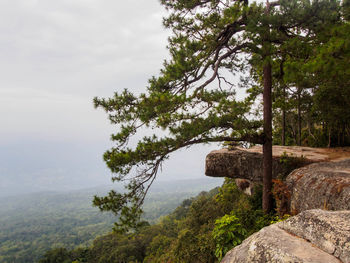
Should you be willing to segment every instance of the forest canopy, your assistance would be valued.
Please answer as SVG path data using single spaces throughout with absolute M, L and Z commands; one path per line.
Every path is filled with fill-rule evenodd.
M 71 250 L 64 248 L 55 248 L 45 252 L 39 263 L 64 262 L 89 262 L 94 263 L 117 262 L 146 262 L 150 263 L 175 262 L 197 263 L 201 262 L 214 263 L 220 262 L 226 252 L 243 241 L 248 236 L 265 226 L 270 224 L 275 218 L 264 215 L 261 209 L 261 187 L 258 188 L 253 196 L 248 196 L 239 190 L 233 180 L 227 179 L 221 187 L 214 188 L 208 192 L 202 192 L 195 197 L 183 200 L 181 205 L 176 208 L 173 212 L 160 218 L 158 223 L 150 225 L 144 222 L 136 231 L 122 234 L 113 232 L 96 238 L 90 247 L 81 247 Z
M 170 57 L 164 64 L 159 75 L 151 78 L 145 92 L 138 95 L 132 93 L 126 89 L 110 98 L 94 98 L 94 105 L 106 111 L 112 124 L 116 125 L 117 131 L 111 137 L 115 145 L 104 154 L 104 160 L 114 174 L 113 181 L 127 181 L 126 192 L 111 191 L 106 197 L 95 197 L 94 204 L 104 211 L 111 211 L 120 215 L 120 222 L 116 224 L 116 230 L 125 231 L 130 227 L 137 227 L 143 201 L 162 164 L 174 151 L 197 144 L 213 142 L 244 142 L 263 145 L 264 161 L 264 173 L 263 208 L 266 214 L 272 209 L 271 177 L 272 144 L 322 146 L 350 145 L 350 107 L 349 70 L 347 66 L 349 61 L 349 1 L 325 0 L 281 0 L 263 3 L 245 0 L 161 0 L 161 4 L 168 10 L 168 16 L 163 19 L 164 26 L 172 31 L 168 46 Z M 238 88 L 244 89 L 247 95 L 241 99 L 235 94 Z M 142 135 L 151 133 L 139 140 Z

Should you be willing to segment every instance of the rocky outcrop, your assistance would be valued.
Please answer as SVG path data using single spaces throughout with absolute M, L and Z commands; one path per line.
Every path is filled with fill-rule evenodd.
M 213 151 L 207 155 L 206 160 L 205 175 L 213 177 L 224 177 L 245 179 L 256 182 L 262 182 L 262 163 L 263 157 L 261 153 L 246 151 L 248 150 L 238 149 L 231 150 L 225 149 L 221 149 L 223 150 Z M 273 176 L 274 178 L 281 174 L 285 172 L 283 166 L 279 161 L 279 158 L 273 158 Z
M 246 179 L 251 181 L 258 182 L 262 181 L 262 146 L 257 146 L 249 149 L 238 148 L 213 151 L 207 155 L 205 174 L 212 177 L 225 177 Z M 284 175 L 297 167 L 286 167 L 285 163 L 280 161 L 283 158 L 287 155 L 291 157 L 302 157 L 303 162 L 296 163 L 300 167 L 311 163 L 329 161 L 336 161 L 348 158 L 350 158 L 350 148 L 335 148 L 337 149 L 319 148 L 301 147 L 295 146 L 291 147 L 279 146 L 273 146 L 273 177 L 275 178 L 279 175 Z
M 335 256 L 343 262 L 350 263 L 350 211 L 335 211 L 313 210 L 308 210 L 300 214 L 278 224 L 280 228 L 292 234 L 307 240 L 311 243 L 327 253 Z
M 228 252 L 222 263 L 241 262 L 337 262 L 350 263 L 350 148 L 326 149 L 319 149 L 303 147 L 287 147 L 273 146 L 273 177 L 275 178 L 281 175 L 287 175 L 289 171 L 294 170 L 287 177 L 285 181 L 276 181 L 282 191 L 288 194 L 287 209 L 291 214 L 299 214 L 287 220 L 267 227 L 249 237 L 239 246 Z M 211 152 L 206 159 L 206 176 L 235 178 L 237 186 L 243 191 L 250 195 L 253 183 L 262 181 L 262 159 L 261 146 L 250 149 L 242 149 L 236 148 L 232 150 L 225 149 Z M 292 165 L 298 165 L 303 167 L 297 169 L 290 165 L 286 167 L 286 154 L 303 161 Z
M 319 208 L 321 209 L 334 210 L 350 210 L 350 159 L 337 162 L 329 162 L 317 163 L 306 166 L 293 171 L 286 179 L 286 183 L 291 193 L 291 199 L 290 208 L 292 213 L 296 214 L 302 211 Z
M 213 177 L 223 177 L 238 178 L 247 179 L 253 181 L 261 181 L 262 158 L 261 154 L 257 153 L 251 153 L 243 150 L 237 149 L 233 150 L 224 149 L 210 152 L 207 156 L 206 159 L 205 175 Z
M 309 210 L 301 213 L 285 221 L 266 227 L 249 237 L 240 245 L 229 251 L 221 262 L 223 263 L 256 262 L 269 262 L 280 263 L 285 262 L 316 263 L 325 262 L 330 263 L 337 262 L 350 263 L 350 211 L 335 211 Z
M 285 182 L 289 190 L 286 207 L 289 213 L 293 215 L 305 210 L 314 209 L 341 210 L 350 210 L 350 148 L 325 149 L 302 147 L 289 147 L 273 146 L 273 178 L 289 174 Z M 216 177 L 226 177 L 235 178 L 237 186 L 247 194 L 251 194 L 255 182 L 262 182 L 262 160 L 261 147 L 256 147 L 249 149 L 243 149 L 237 148 L 232 150 L 224 149 L 217 151 L 213 151 L 207 155 L 206 164 L 206 175 Z M 286 156 L 300 157 L 304 158 L 291 158 L 286 162 Z M 292 163 L 289 161 L 294 159 L 298 161 Z M 304 167 L 294 170 L 300 166 Z
M 294 262 L 309 262 L 318 263 L 322 262 L 333 263 L 339 263 L 339 261 L 334 257 L 321 250 L 304 240 L 289 234 L 278 227 L 274 225 L 271 225 L 254 234 L 247 239 L 239 246 L 228 252 L 224 259 L 220 263 L 232 263 L 267 262 L 271 263 Z

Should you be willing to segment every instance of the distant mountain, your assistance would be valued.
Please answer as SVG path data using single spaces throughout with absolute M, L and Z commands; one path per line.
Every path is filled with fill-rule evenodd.
M 0 262 L 8 262 L 25 263 L 36 262 L 41 255 L 50 248 L 59 247 L 65 247 L 71 249 L 75 247 L 89 245 L 98 236 L 111 231 L 113 224 L 116 220 L 115 216 L 109 213 L 102 213 L 95 207 L 91 206 L 93 195 L 104 195 L 113 188 L 120 191 L 123 187 L 116 185 L 109 185 L 75 191 L 57 192 L 44 192 L 0 198 L 1 203 L 0 210 Z M 144 219 L 154 223 L 160 216 L 168 214 L 180 204 L 182 200 L 195 195 L 202 191 L 208 190 L 220 185 L 223 180 L 203 177 L 199 179 L 168 181 L 156 181 L 145 201 L 144 210 L 145 210 Z

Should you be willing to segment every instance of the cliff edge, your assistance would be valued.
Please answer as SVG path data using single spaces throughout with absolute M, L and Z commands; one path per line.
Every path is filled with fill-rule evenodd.
M 244 240 L 242 244 L 229 251 L 220 263 L 237 263 L 260 262 L 283 263 L 287 262 L 310 263 L 319 263 L 323 262 L 332 263 L 350 263 L 350 211 L 337 211 L 309 210 L 301 213 L 285 221 L 268 226 Z
M 337 262 L 350 263 L 350 148 L 339 148 L 333 149 L 301 147 L 289 147 L 273 146 L 273 178 L 281 177 L 285 178 L 283 182 L 290 191 L 290 195 L 288 207 L 290 214 L 297 214 L 285 221 L 266 227 L 249 237 L 240 245 L 228 252 L 221 263 L 246 262 L 300 262 L 305 263 L 318 262 Z M 251 184 L 262 182 L 262 154 L 261 147 L 255 147 L 251 149 L 236 148 L 231 150 L 227 149 L 211 152 L 206 159 L 206 176 L 235 178 L 238 186 L 248 194 L 247 188 L 251 188 Z M 296 157 L 298 162 L 286 166 L 286 157 Z

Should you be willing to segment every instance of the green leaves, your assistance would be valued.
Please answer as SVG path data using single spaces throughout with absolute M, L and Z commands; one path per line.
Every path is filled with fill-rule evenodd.
M 170 12 L 164 20 L 164 25 L 173 31 L 168 44 L 170 59 L 166 61 L 159 75 L 151 78 L 145 92 L 137 95 L 125 90 L 108 99 L 94 98 L 95 107 L 103 108 L 107 112 L 110 122 L 116 125 L 116 131 L 110 138 L 116 144 L 104 154 L 104 159 L 110 169 L 114 173 L 113 180 L 128 182 L 126 193 L 113 193 L 105 199 L 101 198 L 95 199 L 95 204 L 103 210 L 110 210 L 117 214 L 123 213 L 121 220 L 128 217 L 133 226 L 132 212 L 137 214 L 147 192 L 164 160 L 173 152 L 179 149 L 202 143 L 230 141 L 243 141 L 253 143 L 263 143 L 265 138 L 262 133 L 261 116 L 258 98 L 262 91 L 259 86 L 263 81 L 261 73 L 264 63 L 269 62 L 273 67 L 276 91 L 274 95 L 276 100 L 275 109 L 289 107 L 288 101 L 281 99 L 285 94 L 282 88 L 298 87 L 297 97 L 309 95 L 300 88 L 301 84 L 310 85 L 313 74 L 305 74 L 304 68 L 311 67 L 305 63 L 328 38 L 320 33 L 333 23 L 339 23 L 339 3 L 335 1 L 312 1 L 304 0 L 280 1 L 276 9 L 276 3 L 271 3 L 270 12 L 265 12 L 264 4 L 250 4 L 246 1 L 231 0 L 227 1 L 207 0 L 161 0 L 162 5 Z M 321 50 L 326 55 L 331 53 L 334 60 L 330 59 L 322 66 L 329 68 L 336 78 L 339 74 L 336 63 L 343 52 L 347 52 L 348 43 L 338 38 Z M 251 92 L 250 96 L 240 100 L 236 98 L 235 90 L 239 77 L 246 74 L 249 69 L 251 74 L 251 80 L 239 83 Z M 283 60 L 284 74 L 279 68 Z M 348 72 L 344 70 L 344 82 Z M 335 29 L 334 34 L 343 34 Z M 327 61 L 321 55 L 320 60 Z M 232 73 L 239 74 L 233 77 Z
M 216 243 L 216 247 L 215 254 L 220 262 L 223 257 L 231 248 L 236 246 L 240 244 L 245 238 L 248 232 L 243 228 L 238 219 L 235 215 L 231 213 L 230 215 L 226 215 L 215 221 L 215 227 L 212 233 L 214 239 Z

